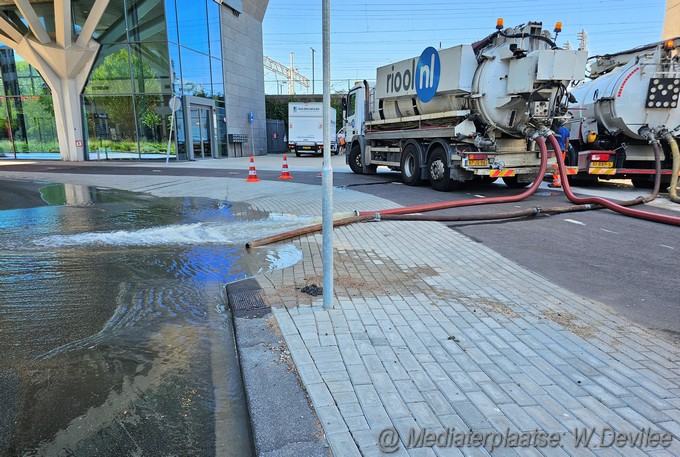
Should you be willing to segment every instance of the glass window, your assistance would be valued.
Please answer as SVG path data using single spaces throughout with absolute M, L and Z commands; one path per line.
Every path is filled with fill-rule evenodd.
M 110 0 L 105 12 L 100 21 L 96 26 L 93 36 L 94 39 L 103 44 L 123 43 L 127 41 L 127 30 L 125 16 L 125 0 Z M 85 22 L 96 0 L 72 0 L 72 14 L 74 18 L 74 27 L 77 33 L 79 33 Z M 52 2 L 44 2 L 53 10 Z M 54 23 L 53 19 L 49 22 Z
M 187 95 L 191 95 L 199 97 L 207 97 L 212 90 L 211 87 L 210 60 L 208 56 L 182 47 L 181 53 L 182 65 L 182 71 L 183 93 Z
M 168 40 L 175 43 L 179 43 L 179 39 L 177 21 L 177 8 L 175 0 L 165 0 L 166 18 L 166 23 Z
M 350 97 L 348 105 L 348 111 L 347 116 L 351 116 L 355 114 L 356 106 L 356 92 L 350 93 Z
M 167 148 L 168 137 L 172 113 L 168 105 L 170 96 L 148 95 L 135 95 L 136 110 L 139 122 L 139 138 L 141 158 L 145 159 L 158 158 L 165 156 Z M 174 145 L 171 145 L 171 155 L 174 155 Z
M 212 98 L 216 100 L 224 101 L 224 93 L 225 95 L 223 70 L 222 61 L 217 59 L 210 59 L 211 66 L 212 86 Z
M 85 96 L 85 112 L 88 134 L 88 150 L 95 153 L 99 150 L 100 155 L 110 154 L 109 158 L 138 158 L 137 135 L 135 121 L 135 114 L 133 97 L 129 95 L 113 95 L 109 96 Z
M 130 75 L 130 60 L 127 45 L 106 45 L 101 48 L 100 54 L 94 66 L 84 92 L 87 94 L 97 95 L 128 94 L 132 94 L 132 87 Z
M 207 13 L 206 8 L 208 2 L 204 1 L 188 0 L 176 0 L 178 14 L 180 15 L 179 28 L 179 39 L 180 45 L 208 54 L 209 52 L 209 46 L 207 22 Z
M 170 93 L 171 89 L 170 70 L 168 63 L 168 49 L 166 43 L 161 43 L 139 44 L 131 44 L 133 81 L 134 80 L 135 93 Z
M 208 14 L 208 29 L 209 35 L 210 55 L 219 59 L 222 59 L 221 39 L 220 18 L 220 13 L 222 8 L 220 4 L 209 1 L 207 2 Z
M 170 75 L 171 89 L 172 93 L 179 95 L 183 93 L 182 90 L 182 77 L 181 68 L 180 47 L 172 43 L 168 43 L 169 57 Z
M 133 42 L 138 42 L 163 41 L 167 40 L 167 36 L 165 21 L 164 4 L 164 0 L 127 0 L 127 9 L 129 29 L 129 39 Z
M 59 149 L 54 114 L 54 109 L 51 96 L 24 96 L 22 102 L 22 106 L 26 137 L 29 152 L 59 153 Z

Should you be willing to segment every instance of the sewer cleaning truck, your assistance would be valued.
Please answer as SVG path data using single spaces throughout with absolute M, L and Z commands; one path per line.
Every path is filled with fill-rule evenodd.
M 289 102 L 288 107 L 288 149 L 299 157 L 303 154 L 323 154 L 323 103 L 317 102 Z M 335 138 L 336 128 L 336 111 L 331 106 L 330 111 L 331 133 L 331 153 L 338 154 L 337 142 Z
M 578 173 L 569 179 L 584 181 L 601 179 L 630 178 L 636 187 L 653 187 L 655 172 L 654 151 L 649 139 L 662 140 L 663 155 L 661 159 L 662 177 L 662 187 L 666 187 L 671 180 L 672 158 L 670 141 L 680 136 L 680 110 L 678 106 L 680 95 L 680 37 L 616 53 L 591 57 L 587 80 L 569 90 L 577 101 L 571 104 L 569 114 L 573 118 L 569 126 L 571 147 L 566 156 L 567 164 L 578 169 Z
M 404 184 L 415 185 L 428 181 L 434 189 L 444 191 L 456 188 L 473 181 L 492 182 L 501 177 L 508 187 L 524 187 L 536 179 L 540 164 L 540 157 L 532 137 L 536 132 L 551 128 L 554 120 L 566 115 L 569 95 L 566 88 L 570 82 L 584 77 L 587 53 L 582 51 L 559 49 L 549 31 L 543 29 L 541 22 L 531 22 L 512 28 L 505 28 L 500 18 L 494 33 L 470 45 L 466 44 L 444 49 L 426 48 L 420 56 L 377 68 L 376 84 L 372 88 L 366 80 L 355 85 L 343 99 L 343 106 L 347 145 L 347 162 L 354 173 L 375 173 L 378 166 L 386 166 L 401 173 Z M 561 32 L 561 23 L 556 23 L 555 34 Z

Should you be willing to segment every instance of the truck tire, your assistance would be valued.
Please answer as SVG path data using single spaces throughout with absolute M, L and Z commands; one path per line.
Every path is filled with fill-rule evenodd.
M 445 151 L 441 146 L 432 151 L 428 160 L 428 174 L 431 187 L 436 190 L 441 191 L 448 191 L 458 187 L 456 182 L 451 179 L 450 174 L 450 167 L 448 164 L 448 157 Z
M 404 184 L 411 186 L 416 186 L 421 185 L 423 181 L 421 178 L 421 170 L 420 157 L 417 149 L 413 144 L 409 144 L 404 148 L 400 165 L 402 180 Z
M 517 177 L 516 176 L 512 176 L 510 177 L 504 177 L 502 178 L 506 186 L 510 188 L 517 189 L 525 188 L 532 183 L 530 182 L 519 182 Z
M 363 174 L 363 170 L 361 154 L 361 149 L 359 144 L 355 144 L 350 151 L 349 158 L 348 162 L 351 169 L 355 174 Z

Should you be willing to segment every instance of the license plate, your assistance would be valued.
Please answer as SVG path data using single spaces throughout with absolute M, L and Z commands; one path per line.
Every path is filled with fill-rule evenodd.
M 612 168 L 613 166 L 613 162 L 591 162 L 589 167 L 604 168 Z
M 488 163 L 486 159 L 469 159 L 468 162 L 468 166 L 473 167 L 484 167 L 488 166 Z
M 301 148 L 307 150 L 312 149 L 310 146 L 304 146 Z

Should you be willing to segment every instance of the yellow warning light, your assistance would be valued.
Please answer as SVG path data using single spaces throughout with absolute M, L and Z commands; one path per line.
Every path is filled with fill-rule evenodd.
M 587 135 L 586 142 L 589 143 L 594 143 L 597 138 L 597 132 L 593 131 L 589 131 Z
M 499 30 L 503 29 L 504 25 L 504 21 L 503 18 L 498 18 L 496 22 L 496 29 Z
M 562 30 L 562 23 L 558 21 L 559 22 L 556 22 L 554 30 L 555 33 L 560 33 Z
M 664 42 L 664 46 L 663 44 L 664 50 L 668 51 L 673 49 L 675 45 L 675 41 L 671 39 Z

